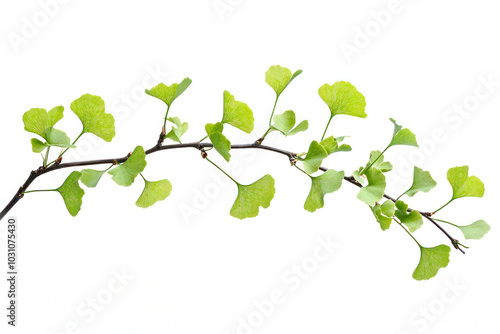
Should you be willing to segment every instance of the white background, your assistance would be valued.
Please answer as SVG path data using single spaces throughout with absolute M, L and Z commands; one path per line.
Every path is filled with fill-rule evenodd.
M 366 161 L 371 149 L 384 149 L 392 132 L 391 116 L 412 130 L 426 149 L 392 148 L 386 156 L 396 166 L 389 191 L 397 196 L 411 184 L 408 161 L 430 171 L 439 184 L 431 193 L 414 196 L 409 205 L 425 211 L 436 209 L 452 195 L 445 174 L 449 167 L 465 165 L 487 185 L 484 199 L 460 199 L 441 212 L 441 217 L 463 225 L 485 218 L 493 229 L 482 241 L 466 241 L 471 248 L 465 256 L 453 250 L 450 265 L 430 281 L 417 282 L 410 277 L 419 259 L 418 247 L 397 225 L 383 233 L 366 206 L 356 199 L 357 189 L 346 183 L 339 192 L 326 196 L 326 207 L 311 215 L 302 208 L 311 181 L 290 166 L 286 158 L 266 152 L 232 152 L 235 178 L 249 184 L 268 172 L 275 177 L 277 191 L 271 205 L 256 218 L 240 221 L 228 215 L 237 190 L 233 184 L 216 182 L 224 178 L 194 150 L 169 151 L 149 157 L 145 175 L 151 179 L 169 178 L 174 190 L 168 199 L 146 210 L 134 206 L 142 187 L 140 180 L 130 188 L 120 188 L 107 178 L 95 189 L 86 189 L 83 208 L 77 218 L 71 218 L 57 194 L 27 195 L 11 213 L 19 218 L 20 247 L 19 328 L 11 331 L 2 312 L 1 333 L 319 333 L 486 333 L 498 333 L 499 293 L 497 206 L 497 154 L 500 95 L 500 60 L 498 7 L 496 1 L 399 1 L 300 1 L 214 0 L 168 1 L 67 1 L 48 8 L 52 15 L 47 21 L 40 1 L 2 1 L 0 8 L 0 111 L 0 203 L 6 204 L 41 158 L 31 152 L 30 135 L 23 130 L 22 113 L 33 107 L 49 108 L 64 104 L 67 116 L 58 126 L 75 138 L 81 125 L 69 109 L 69 103 L 87 92 L 101 96 L 116 119 L 117 135 L 110 144 L 86 136 L 81 142 L 78 154 L 68 155 L 66 161 L 123 156 L 139 144 L 150 147 L 156 142 L 165 109 L 163 103 L 142 93 L 160 80 L 168 84 L 189 76 L 194 82 L 170 111 L 191 125 L 183 140 L 193 142 L 204 136 L 204 123 L 218 121 L 222 114 L 222 92 L 226 89 L 254 110 L 256 129 L 250 136 L 231 128 L 227 134 L 234 144 L 254 141 L 265 129 L 275 94 L 263 79 L 266 69 L 275 64 L 305 71 L 282 95 L 277 112 L 291 109 L 310 122 L 310 131 L 287 139 L 272 133 L 267 143 L 295 151 L 306 150 L 309 142 L 320 137 L 330 111 L 316 94 L 320 85 L 342 80 L 350 81 L 366 96 L 368 119 L 336 117 L 329 133 L 351 136 L 352 153 L 331 156 L 323 165 L 350 173 Z M 310 264 L 319 240 L 332 240 L 339 246 L 306 277 L 298 280 L 289 271 L 293 265 Z M 426 247 L 448 242 L 446 238 L 428 223 L 415 235 Z M 255 303 L 262 304 L 276 290 L 283 292 L 282 303 L 260 318 Z M 41 177 L 31 189 L 56 188 L 70 170 Z M 108 286 L 123 269 L 129 277 L 125 287 L 111 293 Z M 372 13 L 386 12 L 393 10 L 382 26 Z M 7 285 L 0 283 L 1 309 L 5 310 Z M 340 48 L 348 44 L 358 51 L 347 58 Z M 93 314 L 88 303 L 95 297 L 102 302 Z M 489 91 L 481 82 L 489 77 L 497 84 Z M 2 221 L 1 249 L 5 251 L 5 225 Z M 371 36 L 362 41 L 359 32 L 368 29 Z M 470 111 L 460 116 L 453 108 L 466 108 Z M 225 168 L 229 168 L 222 158 L 210 155 Z M 250 318 L 254 326 L 237 329 Z M 458 239 L 461 231 L 447 227 Z M 228 8 L 222 14 L 213 4 Z

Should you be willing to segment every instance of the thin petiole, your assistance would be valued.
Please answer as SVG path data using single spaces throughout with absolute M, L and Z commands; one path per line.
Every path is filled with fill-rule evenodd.
M 168 105 L 166 113 L 164 120 L 164 130 L 166 131 L 167 122 L 168 118 L 168 114 L 170 109 L 170 105 Z
M 441 222 L 457 227 L 459 227 L 459 226 L 447 221 L 435 218 L 432 218 L 435 220 Z
M 51 189 L 47 190 L 34 190 L 26 191 L 20 194 L 22 195 L 30 193 L 43 192 L 52 192 L 57 190 L 55 189 Z
M 311 175 L 310 175 L 302 169 L 295 164 L 294 165 L 295 169 L 296 168 L 308 176 L 311 177 Z
M 403 193 L 398 197 L 397 196 L 396 202 L 403 196 L 407 193 L 407 191 Z
M 52 147 L 48 146 L 50 147 L 47 147 L 46 154 L 43 160 L 43 166 L 46 167 L 47 167 L 47 165 L 50 149 Z
M 78 136 L 73 142 L 71 145 L 75 145 L 75 144 L 81 137 L 84 133 L 83 129 L 82 131 Z M 66 148 L 59 156 L 58 158 L 62 157 L 69 149 L 70 148 Z
M 364 168 L 362 170 L 359 174 L 360 176 L 362 175 L 370 168 L 380 159 L 390 146 L 388 146 L 380 153 L 378 157 L 367 166 Z
M 206 160 L 216 167 L 217 168 L 229 178 L 238 185 L 239 183 L 227 173 L 221 168 L 216 164 L 209 159 L 207 158 L 204 159 Z
M 325 129 L 321 139 L 322 142 L 324 138 L 329 127 L 330 123 L 333 118 L 333 116 L 330 116 L 330 118 Z
M 270 118 L 269 123 L 269 127 L 273 126 L 272 125 L 272 121 L 273 117 L 277 104 L 279 97 L 279 95 L 277 95 L 275 101 L 274 105 Z
M 417 244 L 419 247 L 423 247 L 421 245 L 412 234 L 412 233 L 405 228 L 402 223 L 398 221 L 398 220 L 394 218 L 393 220 L 397 222 L 410 236 Z
M 436 213 L 445 207 L 453 201 L 454 200 L 452 197 L 452 199 L 448 201 L 448 202 L 438 209 L 433 212 L 434 215 Z

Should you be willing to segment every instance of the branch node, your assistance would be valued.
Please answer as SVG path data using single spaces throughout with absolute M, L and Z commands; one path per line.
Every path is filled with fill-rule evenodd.
M 256 145 L 261 145 L 263 142 L 265 138 L 266 137 L 262 137 L 260 138 L 253 143 Z
M 163 127 L 162 125 L 162 130 L 159 136 L 159 138 L 157 142 L 157 145 L 155 145 L 159 148 L 161 147 L 163 143 L 166 136 L 165 129 L 164 125 Z

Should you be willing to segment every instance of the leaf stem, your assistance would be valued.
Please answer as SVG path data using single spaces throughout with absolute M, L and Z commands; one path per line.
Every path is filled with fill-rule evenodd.
M 360 173 L 359 172 L 360 177 L 362 175 L 378 161 L 388 149 L 391 146 L 389 145 L 381 152 L 377 158 L 368 165 L 364 167 Z
M 305 174 L 309 177 L 312 178 L 312 176 L 299 167 L 295 164 L 294 165 L 295 169 L 296 168 Z
M 271 126 L 270 126 L 264 134 L 264 135 L 260 137 L 257 141 L 258 144 L 262 144 L 262 143 L 265 139 L 268 134 L 273 130 Z
M 279 97 L 279 95 L 277 95 L 275 101 L 274 105 L 270 118 L 269 123 L 269 127 L 273 126 L 272 125 L 272 121 L 273 117 L 277 104 Z
M 50 149 L 52 147 L 48 146 L 46 152 L 46 154 L 43 160 L 43 166 L 46 167 L 47 167 L 47 165 Z
M 324 138 L 329 127 L 330 123 L 332 120 L 333 119 L 333 115 L 331 115 L 329 120 L 327 124 L 321 139 L 322 142 Z
M 454 199 L 453 197 L 451 200 L 450 200 L 445 204 L 438 209 L 433 212 L 433 214 L 435 214 L 442 209 L 452 202 Z
M 166 133 L 166 127 L 168 118 L 168 114 L 170 109 L 170 105 L 168 105 L 166 113 L 164 120 L 164 130 Z
M 239 185 L 239 183 L 227 173 L 221 168 L 216 164 L 209 159 L 210 158 L 205 158 L 205 160 L 206 160 L 216 167 L 217 168 L 229 178 L 238 185 Z
M 82 131 L 73 142 L 71 145 L 75 145 L 75 144 L 81 137 L 85 132 L 82 129 Z M 69 147 L 67 148 L 63 151 L 60 154 L 58 158 L 61 158 L 69 149 Z M 49 164 L 50 165 L 56 161 L 55 159 L 54 161 Z
M 408 190 L 406 191 L 396 198 L 396 202 L 397 201 L 408 192 Z
M 55 189 L 50 189 L 46 190 L 34 190 L 26 191 L 20 194 L 22 195 L 30 193 L 43 192 L 52 192 L 57 190 Z
M 448 224 L 456 227 L 461 227 L 448 221 L 443 220 L 435 218 L 434 219 L 434 220 Z
M 412 234 L 412 233 L 405 228 L 402 223 L 397 220 L 398 219 L 393 218 L 395 222 L 396 221 L 408 234 L 417 244 L 421 249 L 422 247 L 422 246 L 416 239 Z

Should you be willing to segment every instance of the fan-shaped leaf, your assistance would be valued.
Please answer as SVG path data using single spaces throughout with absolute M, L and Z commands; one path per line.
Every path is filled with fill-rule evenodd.
M 62 185 L 56 191 L 60 193 L 63 198 L 65 204 L 67 209 L 72 216 L 76 216 L 80 210 L 82 203 L 82 199 L 85 193 L 83 189 L 79 186 L 79 181 L 82 175 L 83 174 L 74 170 L 68 177 Z
M 155 204 L 156 202 L 164 200 L 170 195 L 172 189 L 172 185 L 168 180 L 164 179 L 159 181 L 152 182 L 145 180 L 145 186 L 143 191 L 136 203 L 137 206 L 143 208 L 147 208 Z
M 444 268 L 448 265 L 449 259 L 450 247 L 446 245 L 440 245 L 432 248 L 428 248 L 420 246 L 421 255 L 419 263 L 413 274 L 413 278 L 416 280 L 427 280 L 437 275 L 439 269 Z
M 112 178 L 118 185 L 127 187 L 131 185 L 134 181 L 137 176 L 143 171 L 147 164 L 145 157 L 146 157 L 145 152 L 142 146 L 138 146 L 133 152 L 129 158 L 124 163 L 113 169 L 108 172 L 112 177 Z
M 224 101 L 223 116 L 222 123 L 226 123 L 231 125 L 247 133 L 252 133 L 254 126 L 254 119 L 252 110 L 248 106 L 248 105 L 242 102 L 236 101 L 233 95 L 231 95 L 228 91 L 224 91 Z
M 469 170 L 469 166 L 463 166 L 461 167 L 456 167 L 449 169 L 447 174 L 447 178 L 452 187 L 453 191 L 453 195 L 452 199 L 455 199 L 465 197 L 483 197 L 485 189 L 484 185 L 480 179 L 475 176 L 468 176 Z
M 182 82 L 178 84 L 177 83 L 171 84 L 173 85 L 168 86 L 163 83 L 161 83 L 154 87 L 150 89 L 151 90 L 146 89 L 146 94 L 155 97 L 159 99 L 165 103 L 170 107 L 174 100 L 178 98 L 189 86 L 192 82 L 192 80 L 188 78 L 184 78 Z
M 272 199 L 273 199 L 275 192 L 274 179 L 268 174 L 257 181 L 249 185 L 245 185 L 237 184 L 238 188 L 238 195 L 230 211 L 231 216 L 240 219 L 255 217 L 258 215 L 260 206 L 264 208 L 268 208 Z
M 332 193 L 336 191 L 341 187 L 344 176 L 344 171 L 338 172 L 332 169 L 329 169 L 321 175 L 317 177 L 311 177 L 312 185 L 308 196 L 306 200 L 304 205 L 304 209 L 310 212 L 313 212 L 323 207 L 324 205 L 324 196 L 329 193 Z
M 265 76 L 265 80 L 274 90 L 278 97 L 290 83 L 292 80 L 302 73 L 302 70 L 298 70 L 292 75 L 291 71 L 287 68 L 279 66 L 280 65 L 276 65 L 270 67 L 266 72 Z
M 71 109 L 79 118 L 82 123 L 83 127 L 82 133 L 91 133 L 99 137 L 108 142 L 112 140 L 115 135 L 115 122 L 114 117 L 110 114 L 105 113 L 105 102 L 98 96 L 86 94 L 71 103 Z
M 325 84 L 319 88 L 318 93 L 321 98 L 329 107 L 332 117 L 341 114 L 364 118 L 368 116 L 365 112 L 366 103 L 365 98 L 352 84 L 347 82 L 342 81 L 334 83 L 333 85 Z
M 328 157 L 328 153 L 322 145 L 316 141 L 312 141 L 310 145 L 306 156 L 303 161 L 303 165 L 306 172 L 310 174 L 317 172 L 323 160 Z

